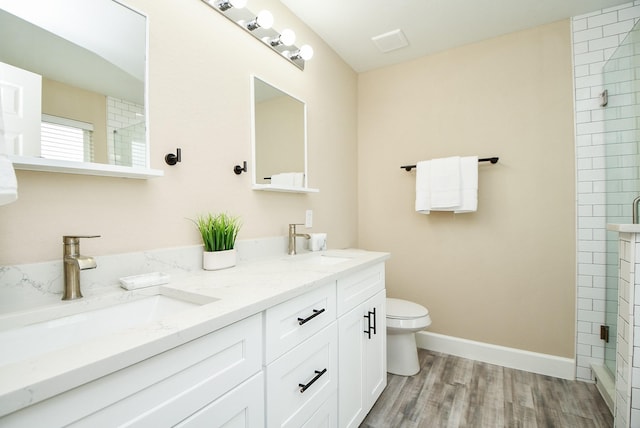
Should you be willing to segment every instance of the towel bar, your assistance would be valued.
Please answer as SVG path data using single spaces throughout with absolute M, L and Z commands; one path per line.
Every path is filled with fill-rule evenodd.
M 499 157 L 491 157 L 489 158 L 482 158 L 478 159 L 478 162 L 490 162 L 493 164 L 497 163 L 499 159 Z M 416 165 L 404 165 L 399 168 L 405 169 L 406 171 L 410 171 L 415 168 L 416 168 Z

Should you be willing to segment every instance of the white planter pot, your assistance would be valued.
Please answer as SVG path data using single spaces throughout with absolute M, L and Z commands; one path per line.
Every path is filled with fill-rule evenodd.
M 220 251 L 210 252 L 203 252 L 203 270 L 216 270 L 223 269 L 235 266 L 237 257 L 236 248 L 231 250 Z

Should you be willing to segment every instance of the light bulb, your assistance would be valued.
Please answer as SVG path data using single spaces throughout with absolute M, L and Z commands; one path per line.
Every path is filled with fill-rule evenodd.
M 300 47 L 299 54 L 302 59 L 306 61 L 310 60 L 313 57 L 314 53 L 313 48 L 309 45 L 304 45 Z
M 279 38 L 282 44 L 286 46 L 290 46 L 294 44 L 296 39 L 296 36 L 294 31 L 290 29 L 284 29 L 281 33 L 280 37 Z
M 268 10 L 263 10 L 258 13 L 256 18 L 250 22 L 246 24 L 246 28 L 250 31 L 253 31 L 258 28 L 261 27 L 265 29 L 270 29 L 273 24 L 274 19 L 272 14 Z
M 261 27 L 265 29 L 269 29 L 273 26 L 274 20 L 273 16 L 270 12 L 266 10 L 263 10 L 258 13 L 256 20 L 257 24 Z

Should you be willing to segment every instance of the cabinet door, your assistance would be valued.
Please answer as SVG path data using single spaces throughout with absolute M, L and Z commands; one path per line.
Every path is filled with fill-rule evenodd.
M 357 427 L 366 415 L 363 389 L 364 385 L 365 345 L 366 335 L 364 331 L 366 319 L 363 312 L 364 303 L 338 319 L 339 353 L 339 372 L 338 391 L 339 407 L 338 413 L 339 419 L 338 427 Z
M 242 384 L 175 426 L 182 428 L 196 428 L 200 427 L 215 428 L 255 428 L 264 427 L 264 395 L 263 374 L 259 373 Z
M 385 309 L 386 295 L 384 289 L 374 296 L 343 316 L 338 319 L 339 341 L 339 390 L 338 394 L 339 402 L 339 427 L 358 427 L 386 386 L 386 313 Z
M 365 309 L 369 314 L 375 310 L 375 317 L 372 313 L 372 325 L 375 325 L 375 332 L 372 332 L 371 337 L 364 340 L 364 356 L 366 360 L 364 367 L 365 373 L 364 394 L 367 405 L 365 415 L 370 410 L 386 386 L 387 382 L 386 343 L 386 292 L 383 290 L 370 299 L 365 304 Z

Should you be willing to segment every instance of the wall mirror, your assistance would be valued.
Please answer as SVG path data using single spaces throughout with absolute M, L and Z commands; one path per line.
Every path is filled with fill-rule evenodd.
M 145 16 L 114 0 L 64 0 L 53 3 L 41 0 L 0 0 L 0 39 L 4 41 L 0 46 L 0 129 L 4 142 L 4 151 L 8 153 L 16 168 L 116 176 L 159 176 L 163 172 L 149 169 L 148 123 L 146 110 L 147 36 L 147 21 Z M 22 86 L 36 89 L 12 91 Z M 41 104 L 33 108 L 39 95 Z
M 282 191 L 289 192 L 315 192 L 319 191 L 308 187 L 306 121 L 306 103 L 284 92 L 263 80 L 254 76 L 251 81 L 252 91 L 252 100 L 253 175 L 253 189 L 260 190 Z

